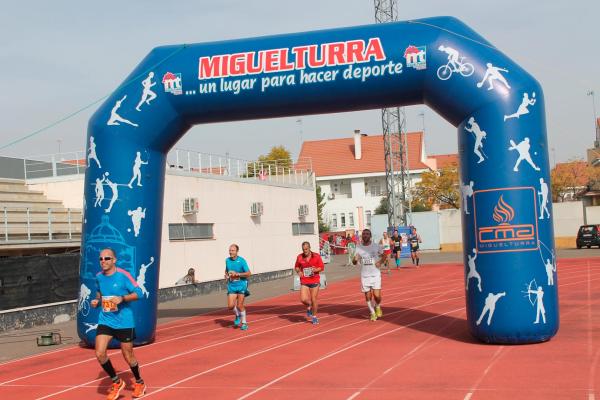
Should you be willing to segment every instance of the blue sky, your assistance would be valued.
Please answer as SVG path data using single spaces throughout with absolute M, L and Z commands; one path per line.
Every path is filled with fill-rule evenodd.
M 318 0 L 288 1 L 284 0 L 154 1 L 119 1 L 85 2 L 56 0 L 11 2 L 0 0 L 0 86 L 3 92 L 0 98 L 0 147 L 52 123 L 110 93 L 151 49 L 159 45 L 213 41 L 374 23 L 374 9 L 372 0 Z M 557 161 L 583 156 L 594 140 L 592 100 L 585 92 L 595 88 L 597 108 L 600 113 L 600 25 L 596 22 L 600 11 L 600 1 L 574 0 L 476 2 L 464 0 L 399 0 L 400 20 L 446 15 L 456 16 L 472 27 L 536 77 L 545 90 L 549 144 Z M 195 126 L 175 147 L 251 159 L 268 152 L 271 145 L 285 145 L 295 156 L 299 150 L 301 132 L 304 140 L 349 137 L 356 128 L 367 134 L 381 134 L 380 110 Z M 91 108 L 32 138 L 0 151 L 0 155 L 19 156 L 56 153 L 60 144 L 62 151 L 84 150 L 87 122 L 96 107 Z M 456 152 L 456 129 L 424 106 L 407 107 L 408 130 L 422 130 L 423 119 L 418 115 L 424 110 L 427 152 L 431 154 Z

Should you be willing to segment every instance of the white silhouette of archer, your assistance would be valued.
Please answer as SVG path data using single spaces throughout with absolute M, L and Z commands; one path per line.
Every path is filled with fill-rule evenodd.
M 537 286 L 536 290 L 527 289 L 527 294 L 534 294 L 536 295 L 536 299 L 533 304 L 537 303 L 536 318 L 536 319 L 533 324 L 538 324 L 540 315 L 542 316 L 543 323 L 545 324 L 546 322 L 545 313 L 545 309 L 543 303 L 543 296 L 544 294 L 542 286 Z
M 522 103 L 521 103 L 516 112 L 510 115 L 505 115 L 504 117 L 504 121 L 508 120 L 506 119 L 517 118 L 517 119 L 522 115 L 524 115 L 529 113 L 528 106 L 532 105 L 532 106 L 536 104 L 535 92 L 533 92 L 531 100 L 529 97 L 528 93 L 526 91 L 523 95 Z
M 111 211 L 112 207 L 117 200 L 118 198 L 118 184 L 111 181 L 108 177 L 109 173 L 105 171 L 105 180 L 107 184 L 111 189 L 112 191 L 112 197 L 110 201 L 109 206 L 106 210 L 105 208 L 105 213 L 109 213 Z
M 467 197 L 472 197 L 473 193 L 473 189 L 474 183 L 472 180 L 468 185 L 461 185 L 461 187 L 460 188 L 463 200 L 463 207 L 465 214 L 470 214 L 468 210 L 468 206 Z
M 150 263 L 146 264 L 142 264 L 140 268 L 139 274 L 136 281 L 142 292 L 147 298 L 149 297 L 149 293 L 147 289 L 145 287 L 146 280 L 145 279 L 145 275 L 147 270 L 149 266 L 153 264 L 154 260 L 154 257 L 150 257 Z
M 540 171 L 540 168 L 536 166 L 533 162 L 529 153 L 530 147 L 530 141 L 528 137 L 524 137 L 526 138 L 517 145 L 512 139 L 510 141 L 511 147 L 508 148 L 509 151 L 516 150 L 519 154 L 518 158 L 512 171 L 518 172 L 518 167 L 522 160 L 526 160 L 531 166 L 535 171 Z
M 554 272 L 556 272 L 556 266 L 554 262 L 553 263 L 550 259 L 546 259 L 545 267 L 547 275 L 547 282 L 548 286 L 553 286 L 554 284 Z
M 128 184 L 128 188 L 132 188 L 132 184 L 136 179 L 137 177 L 137 186 L 142 186 L 141 181 L 141 165 L 147 165 L 148 163 L 141 160 L 141 154 L 139 151 L 136 153 L 136 157 L 134 161 L 133 172 L 133 176 Z
M 92 158 L 97 164 L 98 168 L 101 168 L 101 165 L 96 153 L 96 145 L 93 136 L 90 136 L 89 143 L 89 152 L 87 158 L 88 167 L 92 166 L 90 162 Z
M 104 199 L 105 195 L 103 186 L 103 182 L 104 182 L 106 177 L 102 175 L 102 179 L 98 178 L 96 178 L 95 190 L 96 200 L 94 204 L 94 207 L 101 206 L 101 203 Z
M 109 119 L 107 123 L 107 125 L 120 125 L 120 123 L 125 123 L 138 128 L 138 124 L 132 122 L 128 120 L 121 117 L 117 112 L 117 111 L 120 107 L 122 103 L 127 97 L 127 95 L 126 95 L 121 99 L 116 101 L 115 105 L 111 111 L 111 114 Z
M 540 207 L 541 211 L 539 219 L 541 220 L 544 219 L 544 211 L 547 215 L 549 219 L 550 215 L 550 214 L 548 210 L 548 197 L 549 191 L 547 183 L 545 183 L 543 178 L 540 178 L 539 183 L 540 181 L 540 191 L 538 191 L 538 196 L 540 196 Z
M 474 117 L 470 117 L 468 121 L 469 127 L 465 126 L 465 130 L 468 132 L 473 133 L 475 137 L 474 152 L 479 158 L 478 163 L 482 163 L 485 159 L 482 154 L 483 150 L 483 139 L 485 139 L 487 135 L 485 131 L 483 131 L 475 121 Z
M 481 277 L 477 271 L 476 270 L 475 259 L 476 261 L 477 255 L 477 251 L 474 247 L 473 250 L 473 255 L 472 257 L 469 253 L 468 258 L 468 264 L 469 270 L 466 279 L 466 289 L 468 292 L 469 288 L 469 282 L 471 278 L 474 278 L 478 280 L 478 288 L 480 292 L 482 291 L 481 282 Z
M 98 324 L 93 324 L 84 322 L 84 326 L 85 325 L 88 327 L 85 332 L 86 334 L 93 330 L 96 330 L 98 326 Z
M 493 82 L 497 80 L 503 84 L 509 89 L 511 88 L 506 79 L 499 72 L 504 72 L 508 73 L 509 71 L 505 69 L 497 67 L 494 67 L 491 63 L 487 63 L 487 69 L 481 82 L 477 83 L 477 88 L 481 88 L 486 80 L 489 84 L 488 91 L 495 89 Z
M 480 325 L 486 312 L 489 312 L 487 320 L 488 327 L 491 323 L 492 317 L 495 310 L 496 302 L 502 297 L 506 295 L 506 292 L 501 292 L 497 294 L 489 293 L 485 301 L 485 305 L 481 314 L 475 325 Z
M 141 207 L 138 207 L 134 210 L 128 210 L 128 215 L 131 216 L 134 232 L 135 237 L 138 237 L 141 225 L 141 221 L 144 217 L 145 219 L 145 214 L 146 208 L 142 209 Z
M 154 76 L 154 72 L 150 72 L 147 77 L 142 81 L 143 91 L 140 101 L 136 107 L 136 111 L 141 111 L 140 107 L 145 103 L 150 106 L 150 102 L 158 96 L 150 89 L 157 84 L 151 80 Z

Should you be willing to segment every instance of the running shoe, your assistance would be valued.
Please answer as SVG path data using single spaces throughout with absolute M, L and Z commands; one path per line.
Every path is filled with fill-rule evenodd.
M 117 400 L 120 395 L 120 393 L 125 386 L 125 382 L 122 378 L 118 380 L 120 381 L 112 383 L 109 393 L 107 397 L 107 400 Z
M 144 382 L 140 383 L 137 383 L 134 378 L 132 381 L 133 385 L 133 392 L 132 397 L 135 398 L 140 398 L 144 396 L 146 388 L 146 386 Z
M 308 307 L 306 314 L 308 318 L 312 317 L 313 313 L 312 315 L 312 310 L 309 308 Z
M 376 313 L 372 313 L 370 317 L 370 320 L 373 322 L 377 320 L 377 316 Z
M 318 320 L 317 316 L 312 316 L 312 324 L 315 325 L 319 324 L 319 320 Z
M 376 306 L 375 311 L 377 318 L 381 318 L 383 315 L 383 314 L 382 310 L 380 306 Z
M 234 325 L 235 327 L 239 327 L 241 322 L 241 320 L 239 316 L 236 316 L 235 320 L 234 318 Z
M 240 328 L 243 332 L 244 331 L 248 330 L 248 326 L 247 323 L 242 323 Z

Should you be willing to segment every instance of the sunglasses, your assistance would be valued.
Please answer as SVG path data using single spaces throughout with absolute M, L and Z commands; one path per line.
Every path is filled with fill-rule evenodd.
M 99 261 L 109 261 L 113 259 L 113 257 L 99 257 Z

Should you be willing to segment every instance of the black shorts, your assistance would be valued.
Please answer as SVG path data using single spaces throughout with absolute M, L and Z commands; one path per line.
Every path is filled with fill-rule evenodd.
M 305 286 L 309 288 L 314 288 L 320 286 L 320 283 L 312 283 L 308 284 L 302 284 L 300 285 Z
M 136 337 L 135 332 L 135 328 L 116 329 L 105 325 L 98 325 L 96 332 L 96 335 L 107 335 L 111 336 L 120 342 L 124 343 L 128 343 L 133 341 Z
M 401 252 L 401 247 L 394 247 L 393 249 L 393 253 L 396 254 L 397 252 Z
M 411 247 L 411 250 L 409 250 L 413 253 L 418 251 L 419 250 L 419 246 L 415 246 L 417 247 Z

